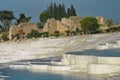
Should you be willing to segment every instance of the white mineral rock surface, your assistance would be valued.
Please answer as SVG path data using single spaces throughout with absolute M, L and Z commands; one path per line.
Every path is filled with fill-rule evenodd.
M 81 51 L 75 52 L 69 52 L 65 54 L 63 54 L 62 64 L 68 66 L 72 66 L 72 68 L 77 69 L 79 69 L 81 73 L 82 72 L 86 72 L 92 74 L 120 74 L 120 49 L 117 48 L 115 49 L 99 50 L 92 49 L 88 50 Z
M 0 43 L 0 48 L 1 46 L 0 51 L 0 63 L 5 63 L 18 60 L 29 59 L 34 59 L 38 58 L 54 56 L 59 55 L 62 53 L 64 53 L 68 51 L 73 51 L 80 50 L 78 51 L 85 49 L 89 49 L 98 48 L 96 47 L 100 44 L 103 44 L 111 41 L 115 41 L 119 39 L 120 39 L 120 33 L 114 33 L 110 34 L 101 34 L 91 35 L 77 36 L 73 37 L 57 38 L 54 39 L 50 38 L 40 38 L 37 40 L 30 40 L 32 41 L 28 40 L 23 42 L 14 42 L 10 41 L 8 42 Z

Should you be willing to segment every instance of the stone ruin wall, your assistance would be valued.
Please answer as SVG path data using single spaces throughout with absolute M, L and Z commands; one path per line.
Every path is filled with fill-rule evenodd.
M 80 31 L 80 19 L 81 21 L 82 17 L 77 16 L 73 16 L 69 18 L 65 18 L 61 19 L 61 21 L 53 19 L 55 18 L 49 19 L 48 19 L 44 26 L 43 31 L 44 32 L 49 32 L 50 34 L 54 34 L 55 31 L 58 31 L 63 34 L 67 34 L 66 33 L 67 30 L 72 31 L 76 31 L 76 29 L 79 29 Z
M 97 16 L 96 18 L 98 22 L 98 24 L 104 25 L 105 24 L 104 21 L 105 20 L 103 16 Z
M 20 31 L 24 31 L 22 32 L 26 35 L 32 31 L 33 30 L 38 30 L 37 25 L 34 23 L 21 23 L 21 24 L 17 26 L 18 25 L 12 25 L 14 26 L 10 27 L 9 34 L 9 39 L 11 40 L 13 35 L 14 37 L 17 33 L 18 35 Z

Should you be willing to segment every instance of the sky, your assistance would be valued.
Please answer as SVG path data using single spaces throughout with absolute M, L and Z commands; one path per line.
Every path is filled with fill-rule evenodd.
M 99 15 L 103 16 L 107 18 L 111 18 L 116 21 L 119 22 L 120 22 L 120 16 L 119 18 L 120 10 L 119 11 L 120 4 L 119 6 L 120 0 L 0 0 L 0 10 L 8 10 L 13 11 L 15 16 L 18 17 L 20 13 L 25 13 L 26 16 L 32 16 L 32 20 L 30 21 L 34 22 L 38 22 L 39 20 L 39 16 L 42 11 L 44 11 L 51 2 L 62 3 L 64 3 L 66 7 L 66 8 L 70 7 L 71 4 L 73 4 L 75 8 L 78 15 L 81 16 L 93 16 L 95 17 Z

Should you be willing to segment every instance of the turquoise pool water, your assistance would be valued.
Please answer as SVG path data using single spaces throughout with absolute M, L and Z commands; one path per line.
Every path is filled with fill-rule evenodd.
M 107 57 L 120 57 L 120 49 L 114 49 L 104 50 L 100 50 L 91 49 L 82 51 L 74 52 L 69 52 L 65 54 L 81 55 L 94 56 Z
M 104 80 L 106 79 L 102 78 L 98 77 L 100 78 L 96 77 L 97 78 L 87 75 L 81 75 L 80 73 L 80 75 L 77 73 L 67 73 L 69 74 L 65 73 L 67 74 L 59 73 L 60 74 L 56 73 L 58 74 L 47 72 L 41 72 L 37 73 L 35 72 L 31 72 L 27 70 L 19 70 L 7 69 L 4 69 L 0 70 L 4 76 L 5 75 L 9 76 L 11 77 L 4 79 L 7 80 Z

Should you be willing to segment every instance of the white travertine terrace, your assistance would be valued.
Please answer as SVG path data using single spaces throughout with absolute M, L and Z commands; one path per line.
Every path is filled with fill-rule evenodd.
M 116 41 L 118 42 L 110 42 L 103 44 L 99 44 L 97 48 L 98 49 L 100 50 L 105 49 L 106 49 L 119 48 L 120 48 L 120 40 Z
M 74 53 L 76 52 L 65 54 L 63 56 L 62 62 L 64 64 L 62 65 L 71 66 L 78 69 L 82 72 L 86 72 L 92 74 L 107 74 L 120 73 L 120 50 L 118 49 L 113 49 L 109 50 L 109 49 L 107 50 L 91 50 L 80 52 L 78 52 Z
M 108 74 L 119 74 L 120 72 L 120 50 L 118 49 L 110 49 L 106 50 L 89 50 L 77 52 L 71 52 L 64 54 L 62 59 L 61 62 L 55 62 L 51 61 L 51 65 L 46 64 L 42 65 L 44 64 L 36 64 L 20 65 L 10 65 L 10 68 L 19 69 L 27 69 L 31 71 L 36 71 L 38 72 L 42 70 L 43 71 L 48 71 L 55 72 L 53 71 L 64 72 L 85 72 L 91 74 L 99 75 Z
M 27 65 L 10 65 L 11 68 L 20 68 L 20 69 L 24 68 L 35 71 L 39 71 L 39 70 L 44 68 L 48 70 L 46 71 L 53 71 L 57 70 L 62 71 L 71 71 L 80 72 L 84 72 L 92 74 L 108 74 L 119 73 L 120 71 L 120 56 L 117 54 L 120 53 L 119 47 L 120 49 L 120 41 L 117 39 L 120 39 L 120 33 L 113 33 L 111 34 L 105 34 L 89 35 L 77 36 L 73 37 L 55 38 L 42 38 L 35 40 L 21 42 L 15 43 L 17 42 L 11 42 L 1 43 L 0 46 L 1 46 L 0 51 L 0 63 L 6 63 L 20 60 L 39 59 L 44 57 L 57 56 L 67 52 L 73 52 L 72 54 L 64 54 L 61 62 L 51 62 L 52 65 L 35 65 L 31 64 L 26 66 Z M 73 51 L 83 51 L 84 54 L 75 54 Z M 94 50 L 99 47 L 99 48 L 98 50 Z M 86 49 L 92 49 L 90 50 L 84 50 Z M 111 42 L 116 42 L 114 43 L 109 43 Z M 100 45 L 98 44 L 103 44 L 105 45 Z M 119 48 L 117 49 L 112 49 L 114 48 Z M 102 53 L 103 54 L 101 56 L 100 53 Z M 100 50 L 99 49 L 103 49 L 102 51 Z M 103 53 L 105 53 L 105 54 L 104 56 Z M 108 53 L 109 51 L 109 55 L 107 53 Z M 80 53 L 82 52 L 77 52 Z M 95 55 L 98 54 L 100 55 Z M 116 55 L 111 55 L 114 54 Z M 92 55 L 89 55 L 90 54 Z

